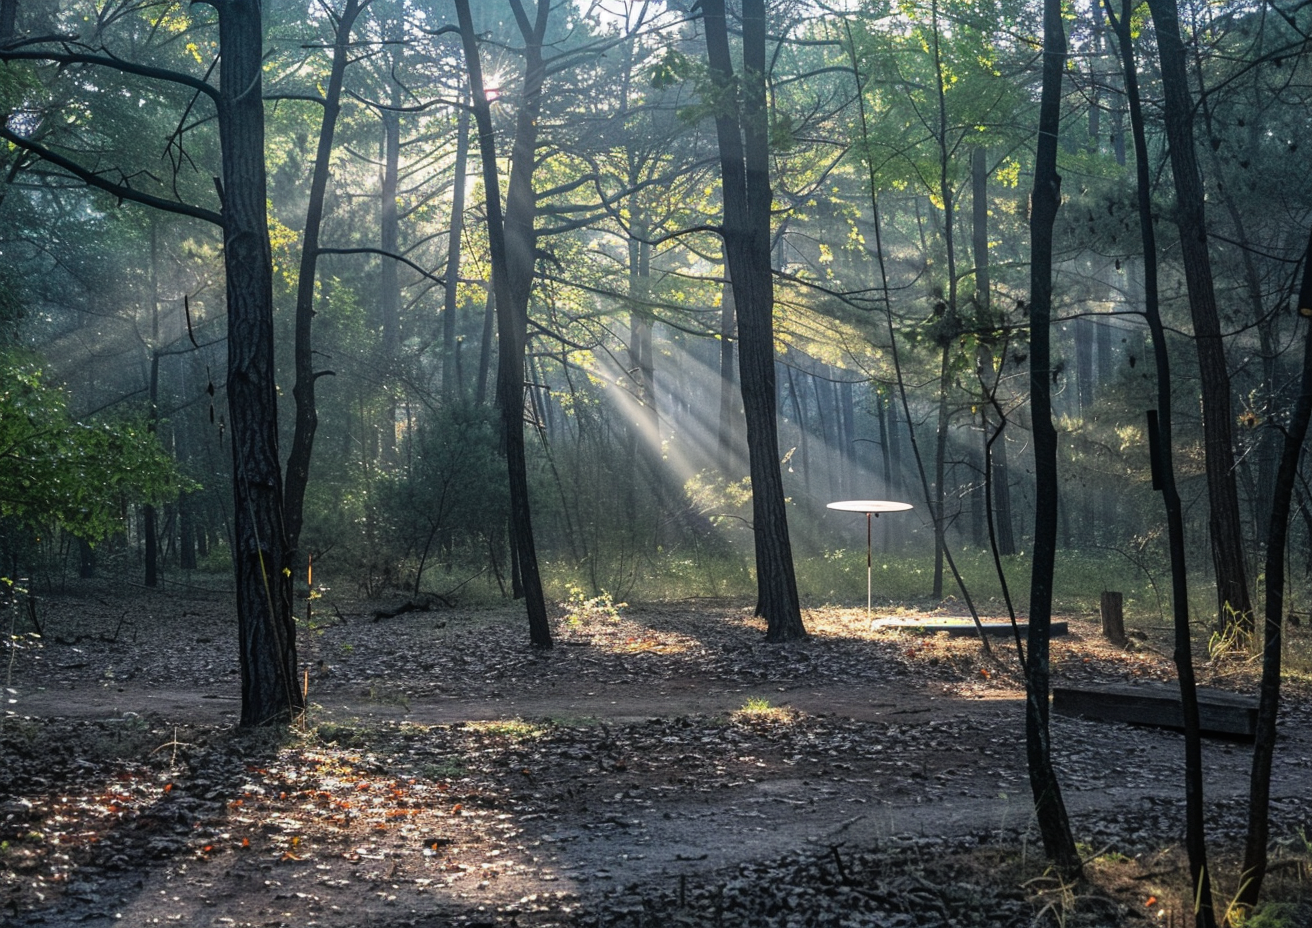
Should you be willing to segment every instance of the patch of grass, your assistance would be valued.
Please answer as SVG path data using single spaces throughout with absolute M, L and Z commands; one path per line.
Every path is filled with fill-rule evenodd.
M 479 733 L 484 734 L 503 737 L 512 741 L 524 741 L 533 740 L 544 736 L 550 731 L 550 726 L 545 724 L 531 722 L 518 718 L 471 722 L 466 724 L 467 728 Z
M 748 697 L 742 708 L 733 713 L 733 717 L 737 720 L 766 720 L 782 722 L 792 721 L 797 715 L 794 711 L 785 707 L 776 707 L 767 699 L 763 697 Z
M 751 567 L 751 550 L 742 551 L 717 547 L 715 551 L 681 549 L 658 552 L 635 570 L 624 595 L 631 601 L 665 601 L 704 598 L 736 598 L 754 595 L 755 587 Z M 552 565 L 548 581 L 553 587 L 568 589 L 571 585 L 586 586 L 590 583 L 577 569 L 560 565 Z
M 431 762 L 423 764 L 417 769 L 417 773 L 423 778 L 432 781 L 448 781 L 463 778 L 469 774 L 469 768 L 459 761 L 452 759 L 448 759 L 440 762 Z
M 596 716 L 549 716 L 548 720 L 551 726 L 562 728 L 577 728 L 586 729 L 595 728 L 604 724 L 603 720 Z
M 354 748 L 359 748 L 364 746 L 366 738 L 356 727 L 344 724 L 325 722 L 314 728 L 314 735 L 325 744 L 336 744 L 341 747 Z
M 1169 575 L 1166 569 L 1132 551 L 1058 551 L 1054 572 L 1053 609 L 1056 614 L 1096 615 L 1103 590 L 1117 590 L 1124 594 L 1124 612 L 1127 620 L 1169 622 Z M 865 603 L 865 545 L 833 550 L 797 561 L 799 592 L 805 603 L 836 603 L 854 607 Z M 933 550 L 910 544 L 884 552 L 876 540 L 872 569 L 873 602 L 878 603 L 924 604 L 931 600 L 933 576 Z M 978 548 L 954 549 L 954 558 L 974 602 L 982 614 L 1005 615 L 1005 605 L 990 551 Z M 1001 559 L 1015 609 L 1024 614 L 1028 609 L 1030 560 L 1026 553 Z M 1213 607 L 1204 584 L 1196 584 L 1194 608 L 1201 615 Z M 944 593 L 950 603 L 962 597 L 949 572 L 945 575 Z M 957 606 L 962 613 L 966 612 L 964 601 Z

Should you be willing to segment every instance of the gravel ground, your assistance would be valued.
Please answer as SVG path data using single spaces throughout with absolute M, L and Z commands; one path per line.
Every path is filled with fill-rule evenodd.
M 862 610 L 809 610 L 809 641 L 769 646 L 747 607 L 723 601 L 637 605 L 558 621 L 556 649 L 533 651 L 517 608 L 418 610 L 379 620 L 375 613 L 401 603 L 322 602 L 299 640 L 312 709 L 298 730 L 281 734 L 236 732 L 235 623 L 224 593 L 176 589 L 125 596 L 102 584 L 39 599 L 41 639 L 16 631 L 8 644 L 9 715 L 0 726 L 0 837 L 4 866 L 0 913 L 14 925 L 90 923 L 319 926 L 560 925 L 962 926 L 1183 924 L 1181 737 L 1169 731 L 1054 716 L 1053 741 L 1075 833 L 1091 857 L 1086 881 L 1066 887 L 1047 872 L 1032 828 L 1015 649 L 998 640 L 989 658 L 976 641 L 908 630 L 870 630 Z M 1312 924 L 1306 890 L 1312 750 L 1312 703 L 1306 686 L 1290 681 L 1273 786 L 1274 894 L 1295 906 L 1292 924 Z M 1054 640 L 1054 683 L 1173 679 L 1162 629 L 1136 629 L 1132 650 L 1109 646 L 1088 617 L 1070 616 L 1071 635 Z M 1249 749 L 1240 742 L 1206 742 L 1209 841 L 1221 896 L 1231 892 L 1246 813 Z M 1203 683 L 1251 692 L 1253 666 L 1236 658 L 1213 667 L 1200 655 Z

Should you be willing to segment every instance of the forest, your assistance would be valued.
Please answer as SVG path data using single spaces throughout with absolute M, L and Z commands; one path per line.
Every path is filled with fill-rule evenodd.
M 1011 699 L 1006 725 L 968 709 L 895 733 L 923 773 L 953 764 L 924 733 L 941 724 L 982 753 L 992 733 L 1015 746 L 1022 833 L 1046 868 L 1023 895 L 1035 924 L 1307 925 L 1312 915 L 1306 769 L 1312 753 L 1312 490 L 1304 454 L 1312 394 L 1312 3 L 1279 0 L 283 0 L 0 0 L 0 589 L 10 706 L 3 727 L 5 906 L 34 920 L 78 898 L 49 824 L 58 804 L 33 808 L 42 743 L 98 743 L 110 702 L 150 757 L 132 777 L 182 783 L 177 764 L 245 766 L 257 789 L 211 772 L 218 791 L 286 797 L 311 754 L 322 771 L 402 742 L 476 757 L 496 749 L 532 783 L 533 749 L 638 777 L 636 755 L 725 724 L 784 765 L 814 750 L 876 765 L 820 707 L 905 681 L 887 700 Z M 1179 720 L 1164 770 L 1173 811 L 1154 835 L 1176 863 L 1157 868 L 1119 831 L 1105 843 L 1170 887 L 1151 894 L 1101 870 L 1097 819 L 1068 770 L 1089 764 L 1050 700 L 1071 679 L 1104 685 L 1143 677 L 1168 684 Z M 688 924 L 837 925 L 856 902 L 757 901 L 733 915 L 719 889 L 688 888 L 686 866 L 627 910 L 622 895 L 557 898 L 520 876 L 518 909 L 452 908 L 434 921 L 371 908 L 368 924 L 657 924 L 663 906 Z M 742 880 L 852 886 L 890 865 L 870 835 Z M 907 887 L 878 889 L 903 907 L 854 915 L 856 925 L 951 924 L 981 891 L 945 897 L 954 873 L 923 876 L 938 901 L 926 908 Z M 1253 730 L 1219 762 L 1206 722 L 1216 687 L 1251 700 Z M 234 703 L 227 715 L 192 701 L 157 719 L 132 701 L 129 673 Z M 490 816 L 502 806 L 474 759 L 405 781 L 443 780 Z M 666 712 L 601 708 L 617 681 L 624 699 L 688 689 Z M 305 824 L 263 839 L 278 860 L 311 860 Z M 422 827 L 392 771 L 394 799 L 377 827 Z M 1002 895 L 959 924 L 1023 924 Z M 374 882 L 440 861 L 454 831 Z M 557 721 L 536 729 L 498 702 L 516 694 Z M 126 799 L 107 801 L 131 847 L 144 827 Z M 311 725 L 337 690 L 369 708 Z M 219 853 L 215 837 L 166 852 L 206 863 Z M 567 690 L 604 720 L 594 730 L 564 709 Z M 913 508 L 862 518 L 863 501 L 905 502 Z M 87 703 L 66 719 L 58 699 L 63 685 Z M 474 715 L 432 708 L 449 688 Z M 194 828 L 245 812 L 195 811 Z M 838 711 L 852 727 L 892 722 Z M 124 781 L 124 749 L 103 760 Z M 674 729 L 639 733 L 629 715 Z

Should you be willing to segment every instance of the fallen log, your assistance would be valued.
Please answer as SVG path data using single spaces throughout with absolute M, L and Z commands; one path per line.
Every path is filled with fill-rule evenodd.
M 1140 684 L 1111 684 L 1080 686 L 1053 686 L 1052 710 L 1059 714 L 1181 730 L 1183 722 L 1179 689 L 1175 684 L 1144 683 Z M 1252 741 L 1255 736 L 1258 700 L 1254 697 L 1201 687 L 1197 690 L 1199 706 L 1201 734 Z

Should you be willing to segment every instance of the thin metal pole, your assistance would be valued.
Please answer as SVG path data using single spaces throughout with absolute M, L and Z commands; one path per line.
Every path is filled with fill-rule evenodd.
M 871 519 L 872 513 L 867 512 L 867 616 L 867 620 L 871 621 L 872 583 L 871 524 Z

